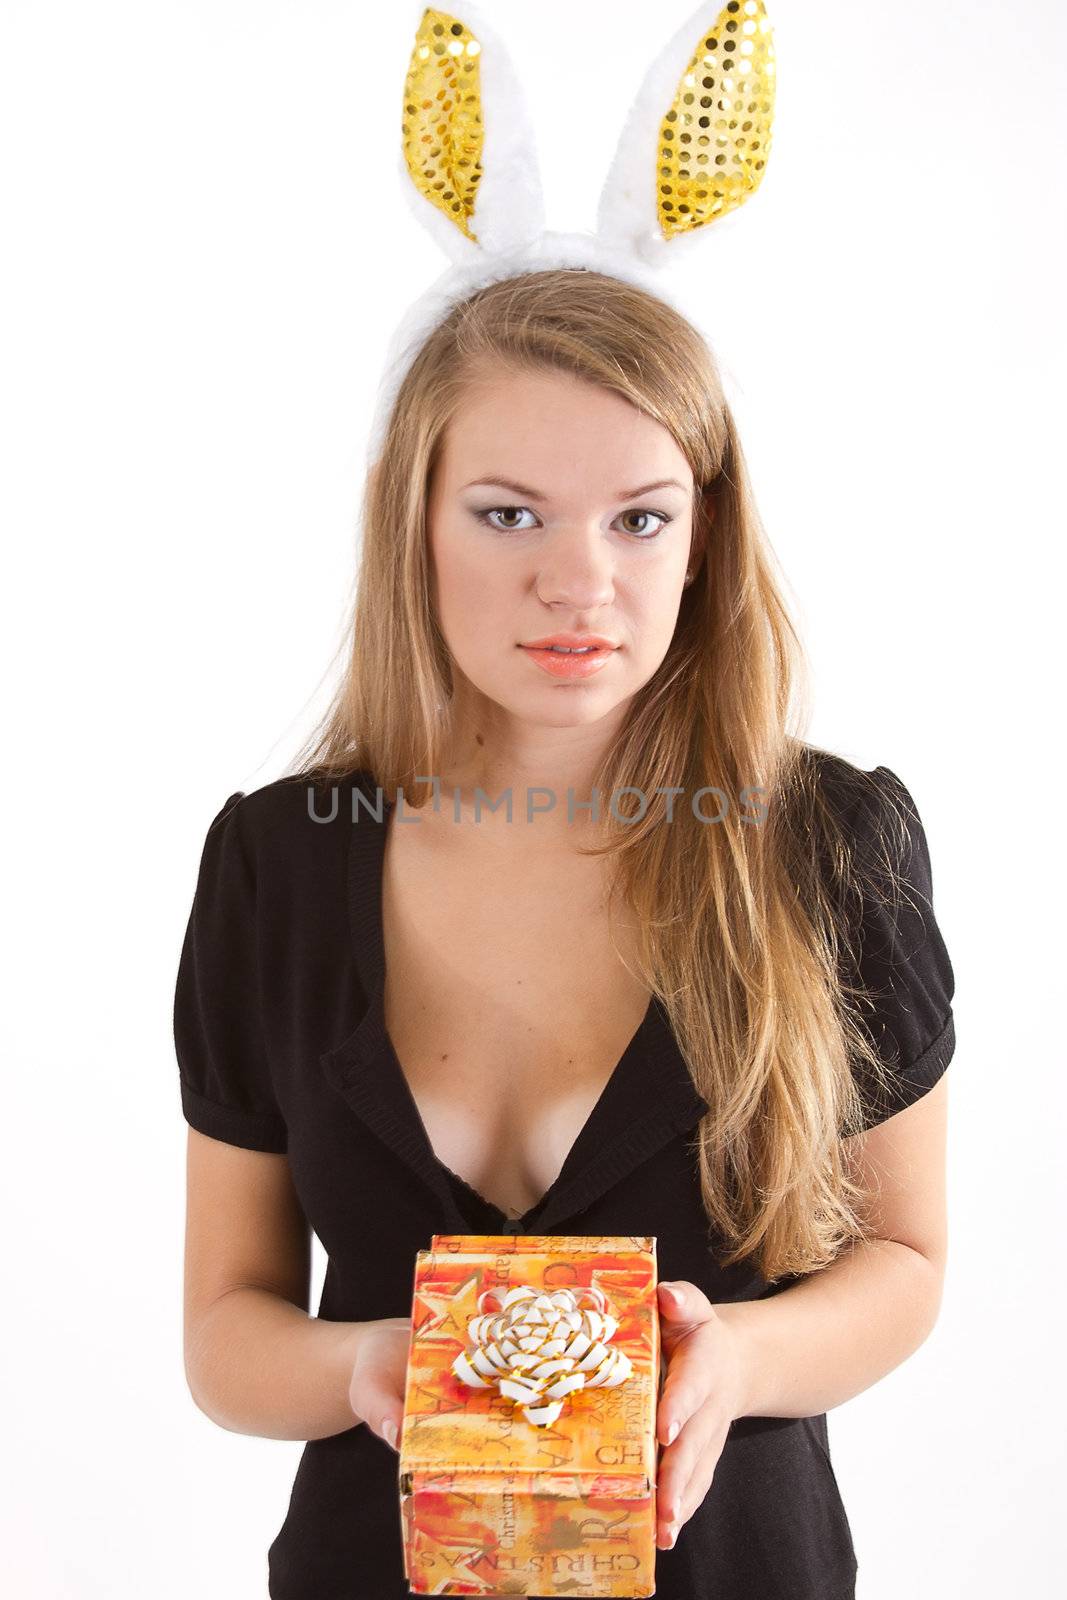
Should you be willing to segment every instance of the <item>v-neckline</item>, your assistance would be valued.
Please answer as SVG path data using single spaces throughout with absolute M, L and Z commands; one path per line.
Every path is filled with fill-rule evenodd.
M 326 1075 L 379 1135 L 406 1160 L 448 1205 L 454 1231 L 470 1231 L 455 1196 L 455 1182 L 497 1222 L 499 1233 L 546 1231 L 552 1220 L 567 1217 L 598 1182 L 607 1188 L 679 1129 L 697 1121 L 709 1107 L 693 1084 L 658 997 L 654 996 L 567 1153 L 559 1173 L 538 1201 L 518 1218 L 510 1217 L 439 1158 L 385 1025 L 384 1000 L 386 970 L 383 904 L 384 862 L 390 816 L 396 805 L 380 793 L 371 775 L 362 769 L 354 775 L 349 856 L 349 902 L 355 964 L 368 1006 L 357 1028 L 338 1046 L 322 1055 Z

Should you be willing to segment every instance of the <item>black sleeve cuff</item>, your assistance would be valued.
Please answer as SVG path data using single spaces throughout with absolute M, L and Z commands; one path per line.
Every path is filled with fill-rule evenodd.
M 245 1148 L 264 1152 L 285 1154 L 288 1146 L 287 1131 L 284 1119 L 274 1114 L 244 1110 L 224 1105 L 206 1098 L 191 1087 L 184 1078 L 179 1078 L 183 1114 L 189 1124 L 209 1137 Z

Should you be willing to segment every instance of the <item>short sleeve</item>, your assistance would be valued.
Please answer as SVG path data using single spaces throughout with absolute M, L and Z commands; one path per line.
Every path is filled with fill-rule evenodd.
M 879 1085 L 869 1064 L 856 1057 L 853 1069 L 864 1105 L 863 1129 L 877 1125 L 921 1098 L 943 1075 L 955 1050 L 954 976 L 950 958 L 934 913 L 931 861 L 924 827 L 912 796 L 895 773 L 882 765 L 873 770 L 874 792 L 859 802 L 853 814 L 853 847 L 856 864 L 863 871 L 862 888 L 852 897 L 843 975 L 854 985 L 861 1022 L 887 1072 L 887 1086 Z
M 241 833 L 241 790 L 230 796 L 209 827 L 202 852 L 196 888 L 179 961 L 174 1000 L 173 1023 L 182 1110 L 187 1123 L 212 1138 L 254 1150 L 283 1154 L 287 1149 L 287 1128 L 274 1094 L 262 1029 L 256 948 L 256 893 L 253 867 Z

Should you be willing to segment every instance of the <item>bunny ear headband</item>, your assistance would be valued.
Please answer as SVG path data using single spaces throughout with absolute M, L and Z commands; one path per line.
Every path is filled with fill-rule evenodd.
M 548 268 L 577 267 L 596 270 L 634 283 L 673 304 L 656 277 L 656 269 L 697 243 L 711 224 L 742 206 L 762 181 L 771 145 L 775 84 L 774 35 L 762 0 L 718 0 L 698 7 L 652 60 L 630 109 L 600 196 L 595 233 L 563 233 L 547 231 L 535 139 L 519 81 L 506 46 L 466 2 L 455 14 L 422 6 L 404 86 L 400 178 L 417 215 L 453 263 L 410 307 L 391 341 L 371 429 L 369 460 L 377 460 L 400 385 L 421 345 L 454 304 L 492 281 Z

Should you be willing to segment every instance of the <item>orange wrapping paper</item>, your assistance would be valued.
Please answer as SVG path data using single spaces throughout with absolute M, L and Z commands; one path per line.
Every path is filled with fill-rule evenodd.
M 431 1248 L 417 1253 L 399 1476 L 405 1572 L 412 1594 L 637 1596 L 654 1596 L 657 1445 L 654 1426 L 661 1373 L 655 1238 L 648 1237 L 434 1235 Z M 583 1388 L 567 1395 L 558 1418 L 548 1427 L 535 1426 L 495 1387 L 471 1388 L 450 1369 L 459 1352 L 474 1348 L 466 1328 L 483 1290 L 507 1290 L 521 1283 L 543 1292 L 597 1285 L 619 1325 L 610 1343 L 624 1350 L 634 1369 L 618 1387 Z

